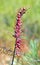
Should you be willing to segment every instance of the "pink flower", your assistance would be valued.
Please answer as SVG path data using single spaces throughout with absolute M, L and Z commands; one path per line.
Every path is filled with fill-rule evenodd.
M 22 22 L 21 21 L 21 17 L 25 12 L 26 11 L 25 8 L 24 8 L 20 9 L 20 10 L 17 15 L 17 20 L 15 32 L 16 44 L 15 49 L 16 47 L 16 53 L 18 54 L 19 53 L 18 49 L 20 49 L 21 39 L 20 40 L 21 32 L 21 28 Z

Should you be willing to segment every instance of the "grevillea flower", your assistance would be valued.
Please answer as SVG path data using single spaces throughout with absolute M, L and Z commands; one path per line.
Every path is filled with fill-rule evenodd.
M 17 19 L 16 23 L 15 28 L 16 26 L 15 30 L 15 34 L 16 42 L 15 48 L 16 48 L 15 52 L 17 56 L 19 53 L 18 49 L 19 50 L 20 49 L 21 39 L 20 38 L 22 30 L 21 32 L 21 26 L 22 24 L 21 19 L 22 15 L 26 12 L 25 8 L 23 8 L 19 10 L 17 16 L 17 17 L 16 21 Z

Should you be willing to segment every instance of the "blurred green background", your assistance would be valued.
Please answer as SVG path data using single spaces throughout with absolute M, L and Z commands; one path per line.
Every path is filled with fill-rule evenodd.
M 26 37 L 23 36 L 22 38 L 26 38 L 26 41 L 28 39 L 29 42 L 30 42 L 30 46 L 31 46 L 31 52 L 30 53 L 28 53 L 28 55 L 25 55 L 25 57 L 23 57 L 23 60 L 25 63 L 24 65 L 26 64 L 25 60 L 27 60 L 26 58 L 27 58 L 27 56 L 29 56 L 29 58 L 28 59 L 31 60 L 31 59 L 29 59 L 31 57 L 33 58 L 34 57 L 34 58 L 38 58 L 38 56 L 37 56 L 37 51 L 36 51 L 37 50 L 37 47 L 35 45 L 36 45 L 36 43 L 33 43 L 33 41 L 32 42 L 30 42 L 33 35 L 35 37 L 36 42 L 38 42 L 37 44 L 38 44 L 38 49 L 40 50 L 40 0 L 0 0 L 0 46 L 1 46 L 1 42 L 4 45 L 7 43 L 7 47 L 10 47 L 13 48 L 14 47 L 15 39 L 13 36 L 14 35 L 14 31 L 15 29 L 14 28 L 15 28 L 15 23 L 16 23 L 16 16 L 19 9 L 25 7 L 26 9 L 28 9 L 25 14 L 23 15 L 23 17 L 22 17 L 22 23 L 23 23 L 22 27 L 24 31 L 23 33 L 24 34 L 26 35 Z M 40 65 L 40 63 L 37 64 L 37 63 L 36 64 L 33 62 L 33 64 L 31 62 L 33 61 L 29 61 L 29 63 L 31 63 L 31 64 L 28 64 L 28 65 L 31 65 L 31 64 L 33 65 Z M 32 55 L 29 54 L 32 52 Z M 40 51 L 39 51 L 39 55 L 40 55 Z M 28 30 L 27 32 L 26 30 Z M 33 46 L 32 44 L 34 44 Z M 35 54 L 33 54 L 35 52 Z M 9 43 L 11 43 L 9 44 Z M 30 40 L 30 41 L 29 41 Z M 4 43 L 4 44 L 3 43 Z M 36 57 L 35 57 L 36 56 Z M 26 57 L 26 58 L 25 58 Z M 20 62 L 20 61 L 19 61 Z M 18 64 L 19 65 L 19 64 Z
M 8 38 L 11 38 L 12 35 L 14 31 L 15 22 L 16 22 L 16 14 L 17 14 L 18 9 L 20 9 L 20 8 L 25 7 L 25 8 L 31 8 L 27 10 L 26 14 L 22 18 L 23 23 L 25 23 L 25 25 L 24 25 L 25 26 L 25 25 L 28 25 L 28 26 L 30 25 L 31 27 L 30 28 L 32 28 L 32 30 L 34 30 L 36 34 L 37 33 L 36 36 L 39 36 L 40 37 L 40 0 L 26 0 L 24 1 L 24 0 L 0 0 L 0 37 L 3 37 L 8 39 Z M 33 25 L 32 25 L 33 24 Z M 34 27 L 33 26 L 34 26 Z M 36 31 L 35 30 L 36 30 Z

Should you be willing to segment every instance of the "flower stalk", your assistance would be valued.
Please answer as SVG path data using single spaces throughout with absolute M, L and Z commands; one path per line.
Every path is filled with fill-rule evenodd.
M 17 16 L 15 28 L 15 33 L 14 38 L 15 36 L 16 40 L 14 51 L 13 53 L 12 64 L 10 65 L 13 65 L 15 54 L 18 55 L 19 55 L 19 53 L 18 49 L 20 49 L 21 39 L 20 40 L 21 32 L 22 32 L 21 29 L 22 24 L 21 19 L 22 15 L 26 12 L 25 8 L 23 8 L 19 10 Z

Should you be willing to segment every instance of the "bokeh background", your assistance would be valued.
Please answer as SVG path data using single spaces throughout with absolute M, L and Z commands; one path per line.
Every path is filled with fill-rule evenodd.
M 5 51 L 9 49 L 12 51 L 14 50 L 14 46 L 15 46 L 15 38 L 13 36 L 15 32 L 14 31 L 15 31 L 15 24 L 16 24 L 16 15 L 17 15 L 17 13 L 19 9 L 24 7 L 29 10 L 26 11 L 26 13 L 23 15 L 23 17 L 22 17 L 22 23 L 23 23 L 22 28 L 23 31 L 22 31 L 22 35 L 21 35 L 22 43 L 27 44 L 28 45 L 27 48 L 29 48 L 26 50 L 26 48 L 24 47 L 25 48 L 24 51 L 23 50 L 24 54 L 20 58 L 19 57 L 15 58 L 15 62 L 14 65 L 40 65 L 40 0 L 0 0 L 0 57 L 1 57 L 1 60 L 0 60 L 0 65 L 7 65 L 8 64 L 8 65 L 11 64 L 10 62 L 9 63 L 5 61 L 3 61 L 5 56 L 5 60 L 6 60 L 6 57 L 8 57 L 8 58 L 11 57 L 9 56 L 11 54 L 12 55 L 12 52 L 9 51 Z M 27 52 L 26 53 L 24 52 L 25 50 L 29 52 Z M 30 50 L 28 51 L 28 49 Z M 8 53 L 9 55 L 7 55 Z M 7 49 L 5 50 L 5 49 Z M 10 59 L 12 59 L 10 58 Z M 22 47 L 23 48 L 23 47 Z M 5 55 L 6 54 L 6 55 Z M 9 60 L 10 61 L 10 60 Z M 18 61 L 19 60 L 19 61 Z M 18 64 L 17 64 L 18 63 Z

